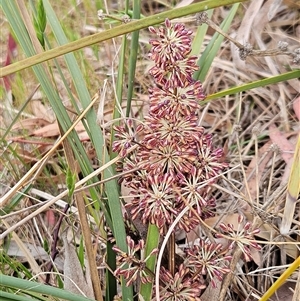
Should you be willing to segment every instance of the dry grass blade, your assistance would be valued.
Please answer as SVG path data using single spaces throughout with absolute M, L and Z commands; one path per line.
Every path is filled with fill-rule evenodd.
M 12 239 L 15 240 L 16 243 L 22 252 L 23 252 L 33 271 L 36 275 L 40 275 L 38 278 L 42 281 L 44 280 L 42 274 L 41 276 L 42 271 L 40 267 L 30 252 L 26 246 L 22 241 L 20 237 L 14 232 L 12 234 Z M 7 222 L 3 221 L 4 225 L 9 228 L 9 224 Z
M 83 192 L 79 192 L 72 196 L 75 200 L 78 210 L 81 228 L 85 246 L 89 269 L 90 269 L 90 274 L 92 285 L 94 292 L 87 296 L 90 297 L 95 297 L 97 301 L 103 301 L 101 286 L 99 278 L 96 264 L 95 255 L 93 251 L 90 228 L 86 212 L 85 202 L 85 198 Z M 68 141 L 64 139 L 63 144 L 66 157 L 71 172 L 75 177 L 76 181 L 79 181 L 78 176 L 76 170 L 76 166 L 75 162 L 76 162 L 71 146 Z M 72 254 L 76 252 L 70 249 L 68 250 Z M 67 269 L 70 273 L 70 268 L 68 265 Z M 65 245 L 68 244 L 65 238 Z M 72 260 L 70 260 L 71 265 Z
M 286 197 L 285 207 L 284 210 L 284 214 L 280 228 L 281 235 L 286 235 L 289 233 L 293 219 L 296 203 L 299 195 L 300 189 L 300 136 L 299 134 L 294 156 L 293 163 L 289 179 Z
M 54 145 L 49 152 L 30 169 L 14 186 L 13 188 L 8 191 L 5 195 L 0 198 L 0 206 L 4 207 L 11 198 L 13 196 L 17 193 L 17 191 L 26 185 L 30 179 L 31 181 L 36 178 L 39 173 L 49 159 L 55 152 L 62 142 L 67 138 L 70 133 L 86 114 L 98 99 L 98 93 L 93 99 L 90 104 L 80 115 L 74 122 L 70 128 L 68 130 Z
M 295 289 L 294 295 L 292 301 L 299 301 L 300 291 L 300 273 L 298 273 L 298 277 L 297 282 Z
M 10 233 L 22 225 L 27 222 L 35 216 L 42 212 L 61 199 L 68 195 L 68 190 L 66 190 L 61 193 L 33 212 L 20 221 L 13 225 L 8 229 L 2 233 L 0 235 L 0 240 L 3 239 Z M 75 184 L 75 189 L 80 187 L 88 181 L 95 176 L 99 175 L 101 173 L 107 168 L 113 164 L 115 164 L 120 158 L 119 156 L 114 159 L 110 161 L 92 173 L 90 175 L 79 181 Z
M 300 255 L 290 266 L 287 270 L 284 271 L 284 272 L 270 288 L 263 296 L 260 300 L 261 301 L 267 301 L 275 292 L 287 279 L 291 274 L 294 271 L 300 266 Z M 299 300 L 299 294 L 298 297 L 296 300 Z

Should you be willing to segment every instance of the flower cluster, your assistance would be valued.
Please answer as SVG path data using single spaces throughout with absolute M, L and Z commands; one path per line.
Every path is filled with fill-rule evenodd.
M 196 278 L 200 275 L 206 275 L 211 281 L 213 287 L 217 287 L 216 286 L 215 278 L 222 282 L 223 275 L 227 274 L 231 271 L 228 267 L 229 261 L 231 260 L 231 256 L 227 254 L 229 248 L 224 248 L 222 244 L 218 244 L 212 243 L 208 241 L 200 240 L 199 244 L 195 245 L 191 248 L 187 249 L 187 261 L 186 266 L 190 268 L 194 274 L 192 278 Z
M 153 249 L 151 253 L 146 258 L 142 259 L 137 258 L 141 255 L 138 253 L 143 253 L 145 244 L 143 240 L 139 240 L 137 244 L 127 235 L 127 240 L 128 252 L 126 253 L 124 252 L 116 246 L 112 248 L 118 254 L 117 259 L 118 268 L 114 272 L 115 276 L 123 276 L 127 281 L 126 285 L 129 286 L 137 279 L 143 283 L 147 283 L 152 281 L 152 277 L 147 271 L 145 267 L 148 259 L 159 251 L 157 249 Z
M 252 229 L 252 224 L 249 222 L 244 223 L 244 217 L 241 215 L 239 215 L 238 220 L 238 226 L 236 230 L 233 224 L 227 224 L 221 223 L 219 226 L 221 233 L 228 235 L 232 238 L 232 242 L 230 244 L 229 248 L 232 249 L 236 246 L 243 252 L 244 257 L 246 261 L 250 261 L 252 258 L 250 247 L 260 251 L 261 247 L 254 241 L 254 236 L 260 232 L 259 228 Z M 217 234 L 218 237 L 223 237 L 222 234 Z
M 202 291 L 206 287 L 203 283 L 202 279 L 193 279 L 190 269 L 181 264 L 178 269 L 174 276 L 166 269 L 162 266 L 160 273 L 161 286 L 160 287 L 161 296 L 160 300 L 163 301 L 200 301 L 199 297 Z
M 201 82 L 193 79 L 193 72 L 199 68 L 196 63 L 197 57 L 191 55 L 191 31 L 187 30 L 183 24 L 173 24 L 167 19 L 165 25 L 158 28 L 150 27 L 150 32 L 157 35 L 156 39 L 149 40 L 152 46 L 149 57 L 155 63 L 150 72 L 154 79 L 154 86 L 149 89 L 150 108 L 145 120 L 135 128 L 132 120 L 128 119 L 121 125 L 115 127 L 117 141 L 113 145 L 113 151 L 118 152 L 123 159 L 117 169 L 124 173 L 120 180 L 130 191 L 131 201 L 126 204 L 128 216 L 145 224 L 155 224 L 159 229 L 161 234 L 165 234 L 169 227 L 183 210 L 187 210 L 176 226 L 188 232 L 196 227 L 201 220 L 214 215 L 215 200 L 211 194 L 211 186 L 228 164 L 223 162 L 223 149 L 213 147 L 212 135 L 205 133 L 204 128 L 199 125 L 200 102 L 205 98 Z M 158 271 L 160 276 L 159 290 L 161 294 L 160 301 L 200 300 L 201 293 L 209 281 L 215 287 L 217 280 L 222 280 L 223 276 L 229 272 L 230 251 L 235 244 L 244 252 L 246 259 L 251 259 L 250 247 L 259 248 L 252 239 L 258 230 L 251 230 L 251 225 L 239 217 L 239 227 L 236 231 L 232 225 L 220 224 L 221 233 L 231 236 L 232 244 L 225 246 L 205 240 L 186 249 L 182 264 L 173 266 L 172 273 L 163 267 Z M 147 257 L 143 259 L 144 243 L 142 239 L 137 243 L 127 236 L 128 251 L 124 252 L 116 247 L 118 267 L 114 275 L 125 277 L 129 286 L 138 279 L 142 284 L 153 281 L 153 276 L 146 267 L 147 260 L 159 251 L 155 248 Z
M 232 257 L 227 253 L 230 251 L 228 247 L 224 247 L 222 244 L 212 243 L 208 240 L 201 240 L 196 244 L 186 250 L 186 258 L 183 263 L 178 267 L 178 271 L 173 275 L 166 269 L 163 266 L 160 271 L 160 300 L 163 301 L 183 300 L 181 301 L 192 300 L 200 300 L 200 295 L 206 287 L 207 282 L 211 282 L 212 287 L 216 287 L 216 279 L 222 281 L 224 275 L 228 274 L 230 272 L 229 263 Z
M 155 224 L 159 229 L 161 234 L 165 234 L 169 227 L 183 210 L 187 211 L 176 226 L 188 232 L 193 229 L 204 219 L 214 214 L 215 200 L 211 194 L 211 185 L 218 177 L 227 164 L 222 161 L 223 153 L 222 148 L 213 148 L 212 135 L 205 133 L 204 128 L 199 125 L 200 102 L 205 98 L 201 82 L 193 79 L 193 73 L 198 69 L 196 56 L 191 56 L 191 31 L 187 30 L 183 24 L 173 24 L 167 19 L 165 25 L 158 28 L 150 27 L 150 32 L 157 35 L 156 39 L 149 40 L 152 46 L 149 57 L 154 62 L 154 66 L 149 70 L 154 79 L 154 86 L 149 89 L 150 108 L 149 113 L 141 123 L 135 129 L 132 121 L 128 119 L 120 126 L 115 127 L 117 141 L 113 145 L 113 151 L 118 152 L 123 159 L 117 170 L 124 172 L 120 180 L 130 191 L 131 201 L 126 204 L 127 213 L 133 221 L 138 220 L 146 224 Z M 215 279 L 221 280 L 223 275 L 229 272 L 227 265 L 230 257 L 220 244 L 214 244 L 207 241 L 200 241 L 200 244 L 186 250 L 186 260 L 172 273 L 163 267 L 160 271 L 160 281 L 161 301 L 186 300 L 200 300 L 200 295 L 208 280 L 215 284 Z M 118 254 L 118 268 L 115 272 L 116 277 L 122 275 L 127 281 L 128 286 L 138 279 L 143 283 L 151 282 L 152 278 L 146 270 L 146 261 L 158 251 L 153 250 L 147 258 L 139 259 L 140 254 L 144 247 L 143 240 L 136 244 L 128 237 L 128 252 L 124 253 L 117 247 L 113 248 Z
M 215 149 L 212 143 L 212 135 L 205 134 L 203 129 L 198 123 L 199 117 L 200 103 L 205 97 L 201 82 L 193 79 L 193 72 L 199 68 L 196 63 L 197 57 L 191 55 L 191 31 L 187 30 L 183 24 L 173 24 L 167 19 L 164 27 L 155 28 L 150 26 L 150 32 L 157 35 L 157 39 L 150 40 L 151 45 L 150 58 L 155 63 L 149 73 L 154 77 L 155 85 L 149 90 L 150 98 L 150 105 L 149 114 L 145 117 L 145 121 L 134 130 L 132 124 L 128 121 L 123 125 L 115 127 L 117 140 L 113 145 L 113 150 L 123 157 L 122 171 L 128 172 L 134 168 L 134 172 L 128 173 L 121 179 L 126 187 L 130 188 L 133 199 L 126 207 L 133 220 L 139 218 L 146 224 L 151 223 L 157 225 L 161 233 L 164 233 L 181 211 L 188 206 L 189 210 L 178 225 L 179 228 L 189 231 L 199 224 L 201 218 L 205 218 L 213 214 L 214 200 L 208 193 L 210 184 L 215 181 L 219 174 L 228 165 L 220 160 L 223 156 L 223 150 L 219 148 Z M 135 150 L 130 153 L 129 148 L 136 144 Z

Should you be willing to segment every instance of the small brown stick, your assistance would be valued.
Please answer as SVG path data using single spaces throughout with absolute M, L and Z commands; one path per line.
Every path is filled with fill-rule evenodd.
M 53 266 L 53 263 L 58 253 L 57 246 L 59 232 L 62 222 L 63 218 L 64 218 L 66 213 L 70 207 L 69 203 L 68 205 L 67 203 L 66 205 L 63 212 L 59 218 L 59 219 L 56 225 L 55 226 L 53 233 L 53 241 L 51 245 L 51 259 L 52 259 L 47 265 L 46 270 L 49 272 L 50 272 Z M 47 273 L 45 283 L 48 284 L 49 284 L 50 278 L 50 273 Z
M 223 301 L 225 299 L 227 292 L 228 287 L 232 284 L 232 281 L 234 276 L 234 272 L 236 268 L 236 266 L 241 257 L 243 253 L 241 249 L 237 247 L 236 247 L 229 267 L 231 271 L 231 272 L 224 277 L 222 284 L 221 290 L 219 296 L 219 301 Z
M 100 279 L 99 278 L 96 262 L 91 239 L 91 233 L 86 212 L 85 202 L 85 198 L 83 192 L 80 192 L 73 195 L 73 197 L 75 200 L 78 211 L 81 228 L 85 246 L 86 253 L 90 270 L 91 277 L 91 281 L 93 286 L 94 294 L 97 301 L 103 301 Z M 76 168 L 75 159 L 72 148 L 68 140 L 64 140 L 63 143 L 65 154 L 71 173 L 76 175 L 76 179 L 78 182 L 78 177 Z

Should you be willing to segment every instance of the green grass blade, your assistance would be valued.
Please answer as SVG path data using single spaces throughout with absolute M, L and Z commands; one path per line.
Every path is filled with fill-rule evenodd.
M 36 300 L 31 298 L 33 297 L 29 297 L 13 294 L 14 293 L 9 293 L 1 291 L 0 293 L 1 295 L 1 301 L 29 301 Z
M 114 105 L 113 115 L 113 119 L 115 120 L 120 118 L 121 116 L 122 102 L 123 89 L 123 85 L 125 72 L 125 57 L 127 45 L 127 37 L 124 35 L 122 39 L 122 43 L 121 47 L 119 63 L 118 68 L 117 80 L 116 85 L 116 97 Z M 115 131 L 112 126 L 111 133 L 111 147 L 113 146 L 112 145 L 115 140 Z M 110 149 L 110 156 L 112 160 L 117 155 L 112 152 L 112 149 Z M 114 125 L 118 125 L 120 121 L 116 121 Z
M 66 131 L 72 124 L 68 115 L 57 92 L 51 83 L 51 82 L 42 66 L 33 66 L 33 70 L 41 85 L 57 116 L 57 118 L 63 130 Z M 31 56 L 35 54 L 35 51 L 32 44 L 31 40 L 25 27 L 16 5 L 15 1 L 5 1 L 0 3 L 13 31 L 25 53 L 27 56 Z M 78 138 L 76 139 L 76 132 L 74 132 L 74 137 L 71 138 L 77 140 L 76 143 L 80 142 Z
M 207 73 L 210 68 L 212 63 L 215 58 L 217 53 L 219 50 L 224 39 L 224 36 L 221 35 L 217 32 L 216 32 L 209 43 L 202 55 L 197 64 L 200 66 L 200 70 L 196 71 L 194 75 L 194 79 L 201 80 L 199 81 L 204 82 Z M 220 27 L 224 32 L 227 32 L 231 24 L 234 17 L 239 6 L 239 3 L 235 4 L 234 4 L 227 16 L 222 23 Z
M 129 65 L 128 84 L 127 102 L 126 111 L 126 117 L 128 117 L 130 113 L 131 105 L 135 80 L 135 76 L 136 64 L 139 46 L 139 31 L 134 31 L 132 34 L 130 49 Z M 141 1 L 139 0 L 134 0 L 133 5 L 133 19 L 140 19 Z
M 18 290 L 38 293 L 44 295 L 48 295 L 62 299 L 66 300 L 75 301 L 90 301 L 94 299 L 92 299 L 77 295 L 61 289 L 31 281 L 21 279 L 1 274 L 0 275 L 0 285 L 9 288 L 17 289 Z
M 105 193 L 107 197 L 112 222 L 111 223 L 112 229 L 118 245 L 122 250 L 127 251 L 126 236 L 122 213 L 119 198 L 119 189 L 116 181 L 110 181 L 105 183 Z M 109 157 L 107 152 L 104 138 L 101 130 L 97 124 L 95 111 L 91 109 L 86 116 L 87 125 L 88 125 L 87 129 L 96 151 L 98 159 L 99 159 L 102 165 L 109 161 Z M 75 88 L 83 107 L 86 108 L 90 102 L 90 96 L 79 67 L 73 54 L 69 54 L 65 56 L 66 62 L 74 83 Z M 48 0 L 44 0 L 44 5 L 46 9 L 49 22 L 59 44 L 66 44 L 68 41 L 52 8 Z M 130 298 L 132 297 L 132 287 L 127 287 L 123 284 L 123 296 Z M 114 173 L 112 167 L 108 167 L 104 172 L 104 178 L 111 177 Z
M 40 82 L 42 87 L 54 110 L 58 120 L 63 130 L 66 131 L 72 124 L 59 96 L 55 89 L 52 85 L 43 67 L 39 65 L 33 67 L 35 73 Z M 115 234 L 119 247 L 127 250 L 125 230 L 120 205 L 117 185 L 113 180 L 105 184 L 110 209 L 114 216 L 112 223 L 112 230 Z M 20 15 L 14 1 L 0 2 L 3 9 L 19 42 L 27 56 L 32 56 L 35 52 Z M 104 162 L 109 158 L 105 151 L 104 142 L 101 131 L 96 125 L 96 116 L 94 111 L 90 110 L 86 117 L 87 122 L 90 130 L 92 140 L 96 149 L 99 160 L 104 157 Z M 80 77 L 81 73 L 74 58 L 72 54 L 69 54 L 66 59 L 74 80 L 74 76 L 77 80 L 75 82 L 79 97 L 85 108 L 90 99 L 86 87 Z M 86 153 L 78 137 L 77 133 L 74 130 L 69 140 L 84 174 L 88 174 L 93 170 Z M 53 15 L 50 15 L 51 12 L 49 3 L 45 0 L 44 3 L 48 18 L 52 25 Z M 104 176 L 109 177 L 113 175 L 113 170 L 104 170 Z M 132 293 L 130 288 L 125 288 L 124 294 L 131 298 Z M 53 21 L 59 24 L 58 20 Z M 95 194 L 93 198 L 98 198 Z M 105 153 L 102 155 L 103 150 Z
M 107 283 L 106 288 L 106 293 L 105 297 L 107 301 L 113 301 L 115 296 L 117 293 L 117 282 L 115 277 L 107 268 L 106 275 L 106 279 Z M 112 250 L 113 244 L 109 242 L 107 242 L 106 246 L 107 254 L 107 258 L 106 262 L 109 267 L 113 272 L 116 268 L 116 253 Z
M 256 81 L 228 89 L 225 90 L 220 92 L 209 95 L 207 97 L 202 103 L 204 104 L 208 102 L 213 99 L 220 98 L 221 98 L 227 95 L 232 95 L 238 93 L 256 88 L 261 87 L 272 84 L 275 84 L 279 82 L 286 81 L 292 79 L 299 78 L 300 76 L 300 70 L 295 70 L 286 73 L 270 77 Z
M 13 210 L 20 202 L 28 192 L 30 189 L 32 185 L 31 184 L 27 184 L 25 188 L 12 198 L 12 199 L 8 205 L 3 208 L 0 208 L 0 216 L 2 216 L 6 214 L 11 213 Z
M 90 102 L 90 96 L 78 64 L 73 54 L 68 54 L 64 57 L 75 87 L 78 97 L 82 104 L 82 108 L 86 108 Z M 95 139 L 95 145 L 96 153 L 100 148 L 100 152 L 97 152 L 98 158 L 103 158 L 102 152 L 104 140 L 100 129 L 97 125 L 95 112 L 91 109 L 86 115 L 86 119 L 82 121 L 87 132 L 93 142 Z M 66 44 L 68 41 L 54 12 L 48 0 L 44 0 L 44 4 L 47 14 L 47 18 L 56 39 L 59 44 Z M 87 175 L 93 171 L 93 169 L 88 158 L 80 142 L 80 149 L 73 149 L 74 153 L 80 158 L 79 163 L 81 166 L 83 174 Z M 68 92 L 73 105 L 78 114 L 80 113 L 78 106 L 63 76 L 58 64 L 56 64 L 58 71 L 59 71 Z M 97 200 L 98 196 L 95 189 L 90 189 L 93 200 Z M 97 222 L 98 216 L 91 212 L 91 213 Z M 109 217 L 107 215 L 107 221 L 111 227 L 111 224 Z M 98 202 L 94 204 L 98 210 L 99 208 L 97 208 Z M 92 139 L 92 132 L 94 135 L 94 139 Z
M 191 55 L 199 55 L 199 54 L 201 51 L 201 47 L 203 43 L 205 35 L 206 35 L 208 29 L 208 25 L 204 23 L 200 26 L 199 25 L 195 36 L 192 43 L 192 48 Z M 213 10 L 208 10 L 210 11 L 207 11 L 208 18 L 211 18 L 212 14 L 213 14 Z
M 96 119 L 96 115 L 95 110 L 91 109 L 86 116 L 88 134 L 89 134 L 97 153 L 97 156 L 100 161 L 100 164 L 105 164 L 109 159 L 108 155 L 105 149 L 105 142 L 101 130 L 97 124 Z M 80 100 L 84 109 L 89 105 L 91 99 L 88 90 L 86 86 L 79 67 L 75 58 L 73 54 L 69 54 L 65 56 L 66 62 L 74 83 L 75 88 L 78 94 Z M 51 6 L 48 0 L 44 0 L 44 4 L 47 12 L 47 16 L 50 24 L 58 42 L 61 44 L 68 43 L 67 39 Z M 118 194 L 110 193 L 114 191 L 118 191 L 118 187 L 114 181 L 111 181 L 106 184 L 109 186 L 106 190 L 108 195 L 112 195 L 114 200 L 117 198 L 119 205 L 119 198 Z M 107 168 L 105 173 L 105 177 L 110 177 L 114 174 L 113 169 Z M 87 174 L 91 171 L 87 170 Z
M 146 245 L 145 256 L 146 258 L 155 248 L 159 248 L 158 247 L 160 236 L 159 230 L 157 226 L 152 224 L 149 224 L 148 229 Z M 140 293 L 143 298 L 143 300 L 148 301 L 152 300 L 151 299 L 152 294 L 153 282 L 150 283 L 142 284 L 141 285 Z M 146 263 L 146 267 L 154 274 L 155 274 L 155 267 L 156 265 L 157 255 L 153 256 L 150 257 Z M 160 271 L 156 271 L 157 274 Z
M 55 113 L 59 123 L 63 131 L 65 132 L 71 127 L 72 123 L 66 110 L 55 88 L 52 84 L 51 78 L 49 79 L 45 70 L 43 66 L 39 65 L 37 66 L 33 66 L 33 70 L 36 76 L 41 84 L 41 86 Z M 24 51 L 27 56 L 32 56 L 35 52 L 32 45 L 31 40 L 23 23 L 17 7 L 15 1 L 7 1 L 1 3 L 3 10 L 7 17 L 10 23 L 11 27 L 15 34 L 20 44 Z M 84 173 L 87 174 L 93 170 L 91 166 L 87 166 L 83 163 L 90 162 L 75 130 L 69 135 L 69 141 L 77 157 L 79 162 Z
M 31 301 L 40 300 L 45 301 L 49 300 L 49 299 L 40 295 L 34 294 L 30 294 L 28 292 L 28 296 L 22 295 L 18 295 L 14 293 L 4 292 L 5 291 L 0 291 L 1 301 Z M 53 297 L 52 300 L 50 301 L 53 301 Z
M 83 48 L 125 34 L 161 23 L 167 18 L 172 19 L 181 17 L 203 11 L 222 6 L 229 5 L 240 2 L 244 2 L 244 0 L 209 0 L 198 3 L 192 4 L 183 8 L 177 8 L 138 20 L 135 20 L 100 33 L 85 37 L 78 40 L 45 52 L 23 60 L 0 69 L 0 75 L 1 77 L 32 66 L 32 65 L 41 63 L 54 58 Z M 7 1 L 1 1 L 2 5 Z

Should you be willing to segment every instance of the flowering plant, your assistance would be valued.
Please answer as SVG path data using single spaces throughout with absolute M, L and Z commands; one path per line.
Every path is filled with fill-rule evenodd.
M 173 24 L 167 19 L 164 27 L 155 28 L 150 26 L 150 32 L 157 35 L 156 39 L 149 40 L 152 46 L 149 57 L 154 62 L 154 66 L 149 70 L 154 79 L 154 86 L 149 89 L 150 108 L 145 120 L 134 129 L 132 120 L 128 120 L 123 125 L 115 127 L 117 140 L 113 145 L 113 150 L 123 157 L 122 165 L 119 169 L 126 172 L 121 181 L 128 188 L 133 199 L 125 205 L 129 215 L 133 221 L 138 220 L 151 227 L 156 226 L 158 235 L 163 236 L 183 209 L 189 207 L 174 229 L 188 232 L 198 226 L 201 220 L 214 214 L 215 200 L 211 194 L 211 186 L 228 164 L 220 160 L 223 156 L 223 148 L 213 148 L 212 135 L 206 134 L 203 127 L 198 124 L 200 108 L 200 103 L 205 97 L 201 82 L 193 79 L 193 73 L 198 69 L 196 56 L 191 56 L 191 31 L 187 30 L 183 24 Z M 222 275 L 229 272 L 227 264 L 230 257 L 220 244 L 215 244 L 208 241 L 201 241 L 199 245 L 187 249 L 185 262 L 172 272 L 163 267 L 160 272 L 162 284 L 161 291 L 161 300 L 193 300 L 199 297 L 204 286 L 204 279 L 210 279 L 214 285 L 214 276 L 221 281 Z M 139 242 L 136 246 L 130 238 L 128 254 L 121 254 L 120 264 L 124 268 L 124 262 L 128 263 L 127 272 L 118 267 L 114 274 L 125 276 L 129 284 L 136 280 L 140 273 L 141 287 L 148 282 L 154 282 L 151 273 L 155 273 L 155 269 L 149 272 L 141 271 L 141 267 L 147 268 L 147 261 L 151 255 L 156 257 L 157 249 L 148 250 L 143 264 L 132 257 L 134 249 L 141 251 L 143 243 Z M 129 150 L 135 145 L 134 151 Z
M 173 222 L 175 217 L 188 205 L 191 209 L 177 226 L 187 231 L 192 229 L 199 224 L 199 217 L 204 218 L 212 212 L 206 208 L 213 208 L 214 202 L 208 193 L 210 184 L 214 182 L 219 174 L 228 164 L 218 160 L 224 155 L 221 148 L 214 149 L 212 143 L 212 135 L 205 134 L 203 127 L 198 125 L 198 116 L 200 108 L 200 101 L 205 98 L 201 82 L 193 79 L 193 72 L 199 68 L 196 64 L 197 56 L 189 56 L 191 49 L 191 32 L 186 29 L 183 24 L 173 24 L 167 19 L 164 27 L 157 29 L 151 27 L 150 32 L 154 33 L 159 37 L 149 41 L 152 46 L 150 57 L 155 63 L 150 72 L 155 81 L 155 86 L 150 89 L 150 104 L 149 115 L 145 117 L 145 121 L 136 128 L 131 135 L 126 132 L 126 128 L 132 128 L 132 122 L 128 121 L 126 125 L 115 128 L 119 140 L 114 143 L 113 150 L 124 157 L 122 170 L 126 171 L 139 166 L 139 170 L 123 177 L 124 185 L 132 190 L 133 201 L 125 205 L 133 220 L 139 217 L 145 223 L 155 224 L 159 228 L 161 235 Z M 133 153 L 127 153 L 128 149 L 135 144 L 139 145 Z M 138 135 L 143 138 L 138 140 Z

